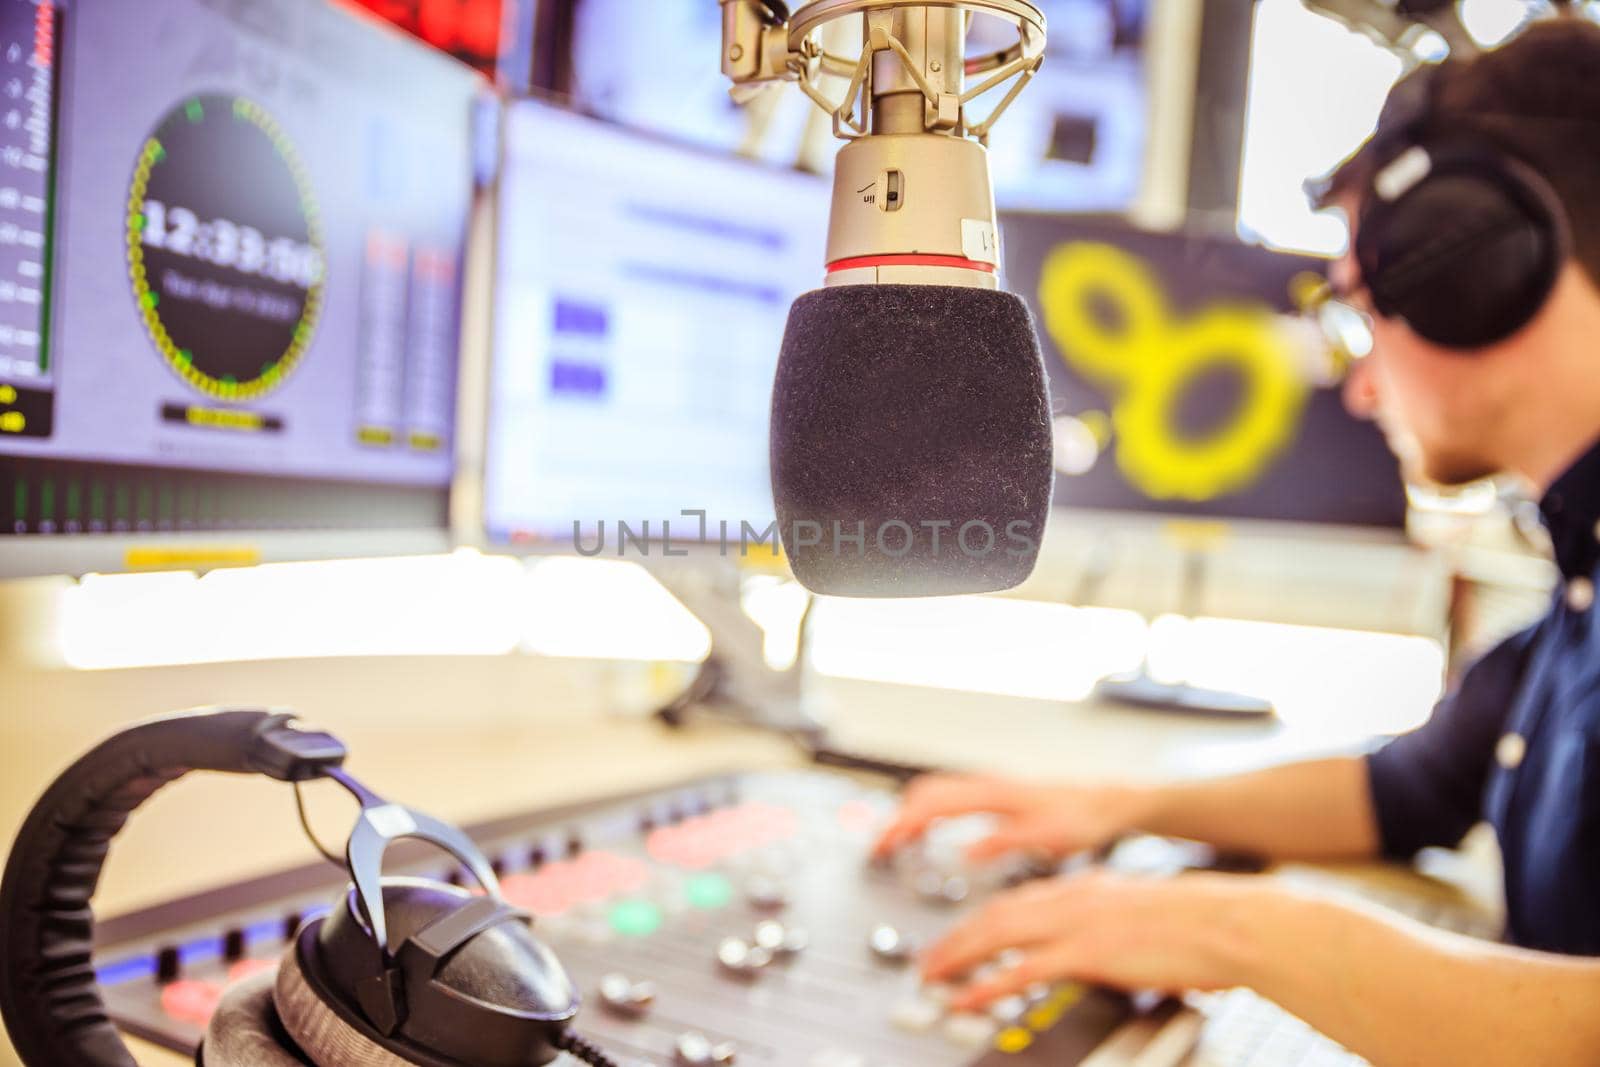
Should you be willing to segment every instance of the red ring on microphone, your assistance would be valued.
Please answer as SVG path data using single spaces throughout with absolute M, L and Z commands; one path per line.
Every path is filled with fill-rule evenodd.
M 892 254 L 841 259 L 827 265 L 827 273 L 832 273 L 845 270 L 889 266 L 941 267 L 964 269 L 995 273 L 997 268 L 995 264 L 978 261 L 956 256 L 913 254 Z

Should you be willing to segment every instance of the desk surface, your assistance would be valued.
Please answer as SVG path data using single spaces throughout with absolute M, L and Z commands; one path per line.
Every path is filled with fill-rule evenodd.
M 363 690 L 360 670 L 351 665 L 243 665 L 186 672 L 181 684 L 168 675 L 44 673 L 23 681 L 40 715 L 7 715 L 0 728 L 0 829 L 7 841 L 33 800 L 57 770 L 120 720 L 148 713 L 136 700 L 130 715 L 111 712 L 105 694 L 137 693 L 164 708 L 198 703 L 235 676 L 244 690 L 263 677 L 317 723 L 331 725 L 352 748 L 352 769 L 374 787 L 446 818 L 464 823 L 624 790 L 644 789 L 715 772 L 794 765 L 799 753 L 783 740 L 734 727 L 705 724 L 674 734 L 647 722 L 602 716 L 572 700 L 562 713 L 533 716 L 418 713 L 450 705 L 440 698 L 458 688 L 451 672 L 460 672 L 461 707 L 480 693 L 486 705 L 506 701 L 505 687 L 531 684 L 512 661 L 439 662 L 418 666 Z M 824 688 L 824 702 L 840 742 L 904 760 L 938 762 L 1038 776 L 1164 776 L 1229 770 L 1317 750 L 1317 739 L 1297 737 L 1274 723 L 1225 723 L 1103 708 L 836 681 Z M 285 789 L 264 780 L 202 776 L 176 783 L 151 800 L 119 838 L 95 902 L 102 915 L 119 913 L 213 885 L 305 862 L 310 854 Z M 335 790 L 312 789 L 312 820 L 333 835 L 346 818 Z M 140 1063 L 161 1067 L 185 1062 L 169 1053 L 140 1048 Z M 330 713 L 336 699 L 360 701 L 363 712 L 342 716 Z M 0 1064 L 15 1063 L 14 1053 L 0 1037 Z M 189 860 L 204 856 L 204 872 L 198 874 Z M 393 715 L 376 711 L 389 701 Z

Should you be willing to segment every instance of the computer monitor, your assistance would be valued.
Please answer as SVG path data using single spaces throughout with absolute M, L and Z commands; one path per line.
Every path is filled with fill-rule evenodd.
M 1149 0 L 1036 0 L 1050 26 L 1047 58 L 1026 90 L 1011 104 L 990 147 L 997 204 L 1021 210 L 1124 210 L 1137 198 L 1145 166 L 1150 100 L 1147 66 L 1155 61 L 1149 47 Z M 569 94 L 583 110 L 623 124 L 727 151 L 743 147 L 773 161 L 807 160 L 830 169 L 837 149 L 824 114 L 793 87 L 748 107 L 732 101 L 719 66 L 704 59 L 718 49 L 722 15 L 720 5 L 692 0 L 542 0 L 554 12 L 565 12 L 570 34 L 561 83 L 544 87 Z M 978 12 L 969 24 L 971 54 L 1005 49 L 1015 42 L 1015 26 Z M 861 29 L 845 20 L 836 24 L 834 49 L 859 48 Z M 983 115 L 1005 92 L 1001 87 L 973 105 Z M 825 92 L 842 98 L 849 78 L 830 78 Z
M 359 7 L 402 28 L 428 44 L 474 67 L 489 78 L 502 78 L 510 84 L 524 84 L 530 64 L 536 0 L 334 0 L 330 1 Z
M 592 550 L 604 529 L 604 552 L 615 557 L 619 522 L 645 541 L 720 540 L 724 520 L 737 544 L 743 522 L 763 532 L 774 519 L 767 457 L 770 396 L 779 347 L 791 301 L 821 283 L 831 189 L 824 179 L 657 139 L 532 100 L 510 105 L 504 119 L 498 205 L 494 338 L 485 454 L 484 525 L 490 543 L 561 551 Z M 706 529 L 683 511 L 705 511 Z
M 1297 277 L 1325 274 L 1328 261 L 1251 247 L 1229 237 L 1140 231 L 1123 221 L 1058 215 L 1009 214 L 1001 217 L 1007 284 L 1028 301 L 1039 324 L 1057 423 L 1057 503 L 1065 507 L 1218 519 L 1255 520 L 1396 530 L 1404 527 L 1408 503 L 1398 465 L 1377 428 L 1348 414 L 1316 342 L 1278 314 L 1290 310 Z
M 1003 211 L 1122 211 L 1131 207 L 1140 194 L 1152 132 L 1151 68 L 1160 61 L 1150 34 L 1150 5 L 1144 0 L 1042 0 L 1049 28 L 1046 60 L 1026 89 L 1010 106 L 989 145 L 997 203 Z M 971 44 L 1007 47 L 1009 27 L 996 20 L 974 20 Z
M 447 545 L 464 247 L 473 194 L 472 111 L 484 84 L 469 68 L 362 14 L 319 0 L 226 4 L 196 0 L 0 0 L 0 144 L 0 574 L 101 570 L 211 556 L 196 544 L 219 545 L 219 562 Z

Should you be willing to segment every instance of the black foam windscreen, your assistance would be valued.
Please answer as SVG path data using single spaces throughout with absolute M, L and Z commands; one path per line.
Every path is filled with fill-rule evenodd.
M 791 310 L 775 381 L 771 429 L 771 467 L 779 533 L 796 577 L 815 593 L 861 597 L 916 597 L 995 591 L 1019 585 L 1033 570 L 1050 507 L 1053 484 L 1050 406 L 1038 336 L 1025 302 L 1012 294 L 978 288 L 914 285 L 853 285 L 818 290 L 800 297 Z

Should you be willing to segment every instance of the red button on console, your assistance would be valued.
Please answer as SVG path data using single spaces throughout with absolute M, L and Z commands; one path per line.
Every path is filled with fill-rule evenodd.
M 221 1000 L 222 990 L 215 982 L 181 978 L 162 987 L 160 998 L 162 1010 L 171 1018 L 203 1028 L 209 1021 Z

